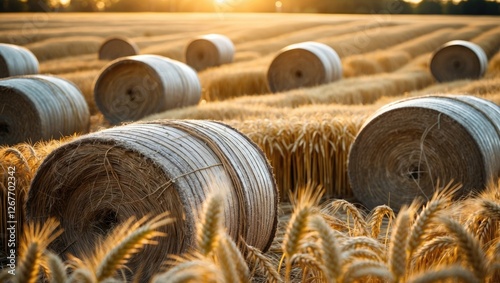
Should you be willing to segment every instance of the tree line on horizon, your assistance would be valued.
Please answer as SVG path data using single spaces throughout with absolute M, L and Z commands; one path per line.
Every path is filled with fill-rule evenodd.
M 423 0 L 417 4 L 411 4 L 402 0 L 283 0 L 279 1 L 269 0 L 226 0 L 222 1 L 210 0 L 145 0 L 141 1 L 133 0 L 72 0 L 64 5 L 57 0 L 2 0 L 0 12 L 272 12 L 305 13 L 342 13 L 365 14 L 440 14 L 463 15 L 500 15 L 500 3 L 492 0 L 464 0 L 457 3 L 449 0 Z

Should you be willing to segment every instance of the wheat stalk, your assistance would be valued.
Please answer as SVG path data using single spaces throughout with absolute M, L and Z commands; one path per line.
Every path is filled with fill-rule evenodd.
M 279 282 L 277 283 L 283 282 L 281 275 L 277 272 L 270 259 L 264 255 L 261 251 L 247 244 L 246 243 L 246 248 L 248 252 L 247 257 L 248 260 L 252 262 L 256 266 L 260 266 L 264 271 L 264 272 L 267 276 L 268 280 L 274 282 Z
M 37 280 L 39 272 L 39 268 L 42 263 L 42 256 L 47 246 L 62 233 L 62 229 L 57 229 L 59 225 L 59 222 L 53 218 L 49 218 L 42 226 L 40 223 L 26 223 L 24 229 L 25 233 L 21 243 L 19 268 L 16 274 L 16 281 L 20 282 L 33 283 Z
M 408 238 L 410 223 L 411 213 L 407 208 L 403 208 L 399 213 L 394 227 L 393 228 L 389 251 L 389 267 L 391 272 L 394 277 L 394 282 L 398 282 L 405 277 L 407 261 L 408 257 L 407 250 L 409 238 Z
M 223 217 L 224 202 L 222 197 L 223 196 L 217 193 L 212 193 L 207 198 L 204 204 L 203 210 L 199 227 L 197 228 L 197 232 L 196 245 L 198 250 L 202 255 L 206 256 L 215 250 L 219 238 L 222 225 Z
M 475 238 L 458 222 L 450 218 L 440 217 L 439 220 L 446 228 L 450 233 L 452 233 L 457 242 L 458 246 L 465 256 L 465 258 L 468 263 L 472 268 L 474 274 L 478 280 L 482 282 L 485 278 L 488 273 L 488 266 L 486 261 L 486 257 L 480 245 L 479 241 Z
M 310 226 L 317 232 L 320 242 L 321 246 L 321 261 L 323 266 L 326 271 L 326 274 L 330 280 L 335 281 L 340 277 L 342 264 L 341 252 L 339 248 L 339 244 L 334 233 L 323 218 L 318 215 L 314 215 L 316 216 L 312 216 L 309 222 Z
M 124 267 L 129 258 L 135 254 L 146 245 L 157 243 L 152 240 L 157 237 L 163 236 L 166 234 L 156 231 L 159 227 L 172 223 L 174 220 L 168 217 L 170 212 L 165 212 L 151 219 L 144 217 L 131 225 L 129 221 L 114 229 L 111 235 L 105 241 L 102 246 L 97 248 L 101 251 L 96 252 L 96 257 L 94 262 L 100 262 L 96 269 L 96 276 L 99 281 L 112 277 L 120 269 Z M 113 248 L 104 255 L 102 249 L 106 247 L 111 247 Z

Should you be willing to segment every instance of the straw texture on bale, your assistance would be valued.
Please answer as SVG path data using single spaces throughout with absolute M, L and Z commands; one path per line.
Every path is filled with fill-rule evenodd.
M 480 46 L 471 42 L 460 40 L 455 40 L 447 43 L 442 46 L 433 54 L 430 65 L 431 72 L 437 81 L 442 82 L 464 79 L 477 79 L 483 76 L 488 66 L 488 59 L 486 54 Z
M 342 76 L 342 67 L 340 59 L 336 51 L 327 45 L 317 42 L 305 42 L 291 45 L 290 45 L 281 50 L 273 60 L 268 69 L 267 78 L 269 87 L 272 92 L 279 92 L 297 88 L 314 86 L 340 80 Z
M 222 191 L 225 196 L 224 224 L 228 232 L 236 242 L 240 242 L 240 236 L 247 243 L 265 251 L 270 247 L 277 225 L 278 194 L 272 170 L 263 152 L 249 139 L 234 129 L 219 122 L 191 120 L 165 120 L 146 123 L 136 123 L 109 129 L 83 136 L 53 151 L 40 166 L 32 183 L 27 202 L 27 220 L 36 220 L 57 217 L 65 231 L 54 243 L 53 248 L 57 251 L 80 255 L 94 247 L 97 236 L 106 234 L 115 226 L 133 216 L 140 218 L 145 215 L 169 211 L 176 220 L 174 224 L 163 227 L 168 236 L 161 239 L 157 245 L 151 246 L 131 261 L 129 267 L 136 270 L 141 265 L 147 268 L 144 272 L 156 272 L 168 254 L 180 254 L 195 244 L 195 230 L 202 204 L 211 190 Z
M 468 95 L 446 96 L 436 96 L 420 97 L 394 102 L 383 107 L 372 115 L 365 123 L 358 134 L 351 148 L 348 161 L 348 173 L 354 196 L 369 209 L 381 204 L 386 204 L 396 209 L 411 202 L 416 197 L 430 198 L 438 187 L 450 182 L 463 185 L 459 195 L 482 190 L 491 182 L 498 180 L 500 169 L 500 107 L 489 101 Z
M 58 138 L 76 133 L 85 133 L 89 131 L 90 123 L 90 115 L 88 106 L 81 92 L 73 83 L 61 78 L 44 75 L 29 75 L 31 76 L 16 77 L 0 80 L 0 124 L 0 145 L 11 145 L 22 142 L 33 142 Z
M 188 45 L 185 53 L 186 63 L 197 71 L 201 71 L 210 67 L 219 66 L 223 64 L 227 64 L 232 62 L 234 57 L 235 49 L 233 42 L 226 36 L 219 34 L 208 34 L 199 37 L 191 41 Z
M 101 60 L 114 60 L 123 57 L 137 55 L 139 54 L 139 47 L 132 41 L 126 38 L 118 37 L 112 37 L 114 38 L 109 38 L 104 41 L 99 48 L 98 57 Z
M 35 55 L 31 51 L 26 48 L 19 46 L 10 44 L 6 44 L 0 43 L 0 78 L 4 78 L 13 76 L 24 75 L 38 74 L 39 70 L 39 63 Z
M 109 63 L 99 75 L 94 85 L 94 96 L 96 104 L 106 119 L 115 124 L 126 121 L 135 121 L 148 115 L 171 109 L 198 104 L 201 96 L 201 86 L 196 72 L 186 64 L 164 57 L 156 55 L 138 55 L 118 59 Z

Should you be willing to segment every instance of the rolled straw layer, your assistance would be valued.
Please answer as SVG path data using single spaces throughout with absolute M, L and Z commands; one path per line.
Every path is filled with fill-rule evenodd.
M 79 89 L 69 81 L 55 77 L 43 75 L 30 75 L 32 76 L 16 77 L 0 80 L 0 124 L 0 145 L 11 145 L 22 142 L 33 142 L 58 138 L 76 133 L 85 133 L 89 131 L 90 123 L 90 115 L 87 103 Z
M 222 191 L 225 197 L 224 224 L 228 232 L 236 242 L 240 242 L 240 236 L 246 243 L 267 251 L 273 239 L 277 223 L 278 194 L 271 168 L 263 152 L 245 136 L 230 127 L 216 122 L 188 120 L 166 121 L 130 124 L 101 131 L 84 136 L 53 151 L 40 166 L 32 183 L 27 202 L 27 219 L 32 220 L 57 217 L 65 231 L 54 243 L 53 248 L 57 251 L 80 255 L 93 248 L 97 237 L 106 234 L 115 226 L 133 216 L 138 218 L 150 214 L 156 215 L 168 210 L 176 220 L 174 224 L 163 228 L 167 236 L 135 257 L 128 266 L 134 271 L 142 265 L 155 272 L 169 254 L 179 254 L 194 246 L 196 225 L 200 218 L 199 211 L 210 190 Z
M 185 53 L 186 63 L 197 71 L 201 71 L 210 67 L 219 66 L 223 64 L 227 64 L 232 62 L 234 57 L 235 49 L 233 42 L 226 36 L 219 34 L 208 34 L 199 37 L 191 41 L 188 45 Z
M 370 209 L 381 204 L 387 204 L 394 208 L 398 208 L 413 201 L 417 197 L 431 198 L 438 185 L 442 186 L 450 182 L 461 185 L 460 194 L 466 194 L 472 191 L 481 190 L 491 182 L 499 179 L 500 169 L 500 107 L 489 101 L 471 96 L 430 96 L 403 100 L 384 106 L 366 121 L 356 138 L 349 154 L 348 173 L 353 192 L 356 198 Z
M 23 75 L 38 74 L 39 70 L 39 63 L 35 55 L 31 51 L 26 48 L 19 46 L 10 44 L 6 44 L 0 43 L 0 78 L 4 78 L 14 76 Z
M 137 55 L 139 54 L 139 47 L 132 41 L 126 38 L 118 37 L 112 37 L 114 38 L 109 38 L 104 41 L 101 45 L 98 52 L 98 58 L 101 60 L 114 60 L 123 57 Z
M 114 124 L 126 121 L 135 121 L 148 115 L 171 109 L 198 104 L 201 96 L 201 86 L 196 72 L 188 66 L 180 62 L 156 55 L 138 55 L 118 59 L 108 64 L 100 74 L 94 85 L 94 96 L 96 104 L 107 120 Z
M 440 47 L 433 55 L 430 65 L 431 72 L 437 81 L 442 82 L 466 79 L 476 79 L 483 76 L 488 66 L 488 59 L 486 54 L 480 46 L 471 42 L 460 40 L 455 40 L 447 43 Z
M 302 42 L 304 43 L 293 44 L 282 49 L 274 59 L 268 69 L 267 76 L 269 88 L 273 92 L 278 92 L 303 87 L 309 87 L 332 82 L 341 79 L 342 75 L 342 67 L 340 59 L 337 53 L 330 47 L 322 43 L 314 42 Z

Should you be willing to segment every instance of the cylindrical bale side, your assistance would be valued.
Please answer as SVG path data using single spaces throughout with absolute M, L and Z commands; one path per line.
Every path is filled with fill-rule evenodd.
M 465 195 L 473 191 L 480 191 L 493 181 L 498 179 L 500 170 L 500 107 L 489 101 L 474 96 L 430 96 L 403 100 L 384 106 L 367 120 L 356 137 L 350 151 L 348 162 L 348 173 L 353 193 L 358 200 L 370 209 L 378 205 L 385 204 L 398 209 L 404 204 L 410 204 L 416 197 L 430 198 L 436 190 L 438 185 L 443 186 L 451 182 L 462 185 L 458 195 Z
M 302 42 L 304 43 L 293 44 L 282 49 L 274 59 L 268 69 L 267 78 L 269 87 L 272 92 L 278 92 L 303 87 L 309 87 L 333 82 L 341 79 L 342 75 L 342 66 L 340 58 L 336 52 L 330 46 L 317 42 Z
M 94 96 L 96 104 L 107 120 L 114 124 L 118 124 L 125 121 L 136 121 L 148 115 L 168 110 L 197 104 L 201 96 L 201 85 L 196 72 L 185 64 L 165 57 L 154 55 L 138 55 L 118 59 L 108 64 L 99 75 L 94 85 Z
M 227 64 L 232 62 L 234 57 L 235 49 L 233 42 L 226 36 L 219 34 L 208 34 L 199 37 L 193 40 L 187 45 L 185 53 L 186 63 L 197 71 L 201 71 L 210 67 L 219 66 L 223 64 Z
M 453 40 L 443 45 L 433 54 L 430 65 L 431 72 L 438 82 L 442 82 L 466 79 L 476 79 L 483 76 L 488 66 L 488 59 L 483 49 L 478 45 L 471 42 L 460 40 Z
M 113 37 L 105 40 L 101 45 L 98 52 L 98 56 L 99 60 L 114 60 L 122 57 L 138 55 L 139 53 L 139 48 L 134 42 L 129 39 L 121 37 Z
M 97 238 L 107 234 L 114 227 L 132 217 L 140 218 L 145 215 L 156 215 L 168 210 L 177 221 L 160 229 L 168 235 L 159 239 L 157 245 L 148 246 L 131 260 L 128 266 L 133 272 L 146 265 L 145 278 L 156 272 L 169 254 L 180 254 L 193 247 L 196 237 L 196 226 L 199 221 L 202 204 L 211 190 L 222 191 L 225 198 L 223 223 L 229 233 L 236 242 L 240 242 L 240 237 L 247 243 L 265 251 L 269 248 L 273 240 L 277 225 L 278 194 L 272 170 L 264 154 L 250 139 L 226 125 L 209 121 L 172 120 L 130 124 L 101 131 L 83 136 L 53 151 L 40 166 L 33 180 L 26 205 L 28 221 L 41 220 L 56 216 L 65 232 L 50 246 L 56 251 L 80 255 L 94 248 Z
M 20 46 L 9 44 L 0 43 L 0 78 L 4 78 L 8 77 L 24 75 L 38 74 L 39 70 L 39 63 L 35 55 L 31 51 L 26 48 Z
M 11 145 L 23 142 L 34 142 L 58 138 L 76 133 L 88 133 L 90 125 L 90 115 L 88 106 L 81 92 L 73 83 L 61 78 L 44 75 L 32 75 L 28 76 L 8 78 L 0 80 L 0 127 L 0 145 Z

